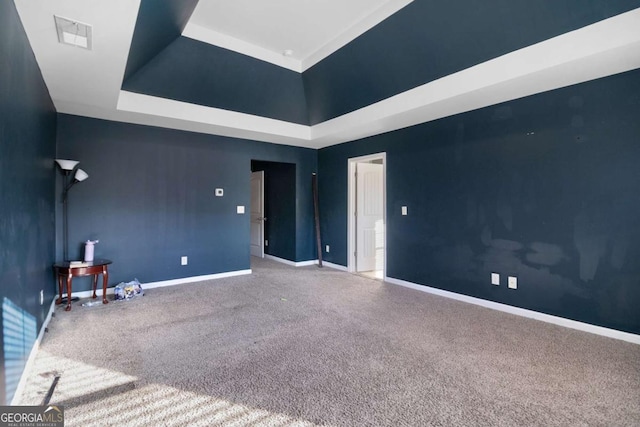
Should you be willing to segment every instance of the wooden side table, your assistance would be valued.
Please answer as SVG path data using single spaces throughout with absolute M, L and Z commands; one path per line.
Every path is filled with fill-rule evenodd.
M 103 277 L 103 304 L 107 304 L 106 293 L 108 281 L 108 266 L 113 261 L 105 259 L 96 259 L 92 262 L 88 262 L 78 266 L 74 266 L 68 261 L 55 263 L 54 267 L 58 281 L 59 289 L 59 296 L 56 302 L 57 305 L 62 303 L 63 285 L 63 279 L 66 278 L 67 298 L 67 305 L 64 311 L 71 311 L 72 277 L 88 276 L 93 275 L 93 299 L 97 297 L 96 292 L 98 276 L 101 273 Z

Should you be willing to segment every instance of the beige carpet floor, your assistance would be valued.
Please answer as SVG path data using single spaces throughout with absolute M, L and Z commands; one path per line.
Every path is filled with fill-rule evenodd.
M 147 290 L 144 298 L 85 308 L 76 303 L 70 313 L 57 308 L 43 341 L 20 403 L 40 404 L 56 374 L 61 376 L 50 403 L 65 406 L 66 426 L 472 426 L 640 426 L 640 346 L 479 307 L 327 268 L 307 267 L 298 269 L 269 261 L 255 259 L 253 275 Z

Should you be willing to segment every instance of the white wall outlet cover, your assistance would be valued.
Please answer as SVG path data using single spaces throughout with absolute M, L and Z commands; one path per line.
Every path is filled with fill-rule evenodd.
M 330 246 L 328 245 L 326 245 L 325 250 L 328 254 L 330 251 Z
M 511 289 L 517 289 L 517 278 L 513 276 L 509 276 L 508 281 L 508 287 Z
M 188 264 L 188 257 L 186 256 L 182 256 L 181 259 L 181 265 L 183 265 L 183 266 Z
M 245 207 L 243 206 L 237 206 L 237 213 L 240 214 L 244 214 L 245 212 Z
M 215 196 L 220 197 L 222 197 L 224 194 L 224 190 L 221 188 L 216 188 L 215 191 Z
M 495 285 L 499 285 L 500 283 L 500 275 L 497 273 L 491 273 L 491 284 Z
M 268 246 L 268 242 L 269 244 L 268 240 L 265 240 L 265 246 Z
M 401 212 L 404 216 L 408 215 L 408 207 L 406 206 L 402 206 L 401 208 Z

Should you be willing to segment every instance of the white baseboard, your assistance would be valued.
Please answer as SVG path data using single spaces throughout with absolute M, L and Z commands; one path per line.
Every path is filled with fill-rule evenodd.
M 278 262 L 295 267 L 301 267 L 306 266 L 313 265 L 317 263 L 317 260 L 312 260 L 299 262 L 295 262 L 287 259 L 282 258 L 267 254 L 265 254 L 263 258 L 271 260 Z
M 212 280 L 233 277 L 252 274 L 252 269 L 247 269 L 245 270 L 240 270 L 221 273 L 189 277 L 186 278 L 174 279 L 163 281 L 143 283 L 143 289 L 148 289 L 192 283 L 199 282 L 207 280 Z
M 212 280 L 238 276 L 252 274 L 252 269 L 247 269 L 221 273 L 197 276 L 153 282 L 141 283 L 143 290 L 191 283 L 199 282 L 207 280 Z M 85 298 L 91 297 L 93 293 L 92 289 L 86 291 L 72 292 L 72 297 Z M 114 294 L 114 287 L 109 287 L 107 290 L 107 295 L 111 295 Z M 97 295 L 102 296 L 102 288 L 100 287 L 97 291 Z
M 496 310 L 561 326 L 612 338 L 625 341 L 636 344 L 640 344 L 640 335 L 625 332 L 617 330 L 594 325 L 534 311 L 478 298 L 468 296 L 406 281 L 394 278 L 386 277 L 385 281 L 391 284 L 398 285 L 424 292 L 429 293 Z
M 34 364 L 42 339 L 54 312 L 55 308 L 55 296 L 51 303 L 48 313 L 41 327 L 36 340 L 33 345 L 26 363 L 21 376 L 20 380 L 16 389 L 10 405 L 14 406 L 18 404 L 18 401 L 21 396 Z
M 319 263 L 318 259 L 299 262 L 295 262 L 285 259 L 281 258 L 271 255 L 265 254 L 264 258 L 292 266 L 297 267 L 309 266 L 314 265 L 318 265 Z M 323 265 L 331 268 L 343 271 L 347 271 L 347 268 L 343 266 L 325 261 L 323 259 Z
M 267 254 L 266 255 L 265 253 L 264 258 L 284 264 L 291 266 L 298 267 L 303 265 L 299 265 L 299 263 L 286 259 Z M 305 265 L 309 265 L 311 264 L 307 264 Z
M 310 266 L 319 264 L 317 260 L 307 260 L 309 261 L 296 262 L 295 265 L 297 267 Z
M 326 266 L 330 268 L 346 272 L 348 271 L 347 267 L 337 264 L 326 261 L 323 260 L 323 266 Z
M 72 292 L 72 299 L 73 297 L 82 298 L 89 298 L 93 295 L 93 291 L 92 290 L 89 290 L 85 291 L 80 291 Z M 113 287 L 109 287 L 108 289 L 107 287 L 107 295 L 113 295 L 114 293 L 114 289 Z M 96 292 L 97 296 L 102 296 L 102 288 L 103 287 L 99 286 Z M 63 297 L 66 297 L 66 293 L 63 293 Z M 56 295 L 57 299 L 58 295 Z

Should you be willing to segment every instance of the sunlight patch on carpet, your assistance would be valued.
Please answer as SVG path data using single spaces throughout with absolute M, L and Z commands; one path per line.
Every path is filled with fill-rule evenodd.
M 137 377 L 112 370 L 101 368 L 69 358 L 60 357 L 41 349 L 19 403 L 21 405 L 39 405 L 50 385 L 54 374 L 62 375 L 51 402 L 65 407 L 65 426 L 159 426 L 211 426 L 215 425 L 234 426 L 273 426 L 310 427 L 316 424 L 283 414 L 279 414 L 231 402 L 221 398 L 189 392 L 163 384 L 142 384 Z

